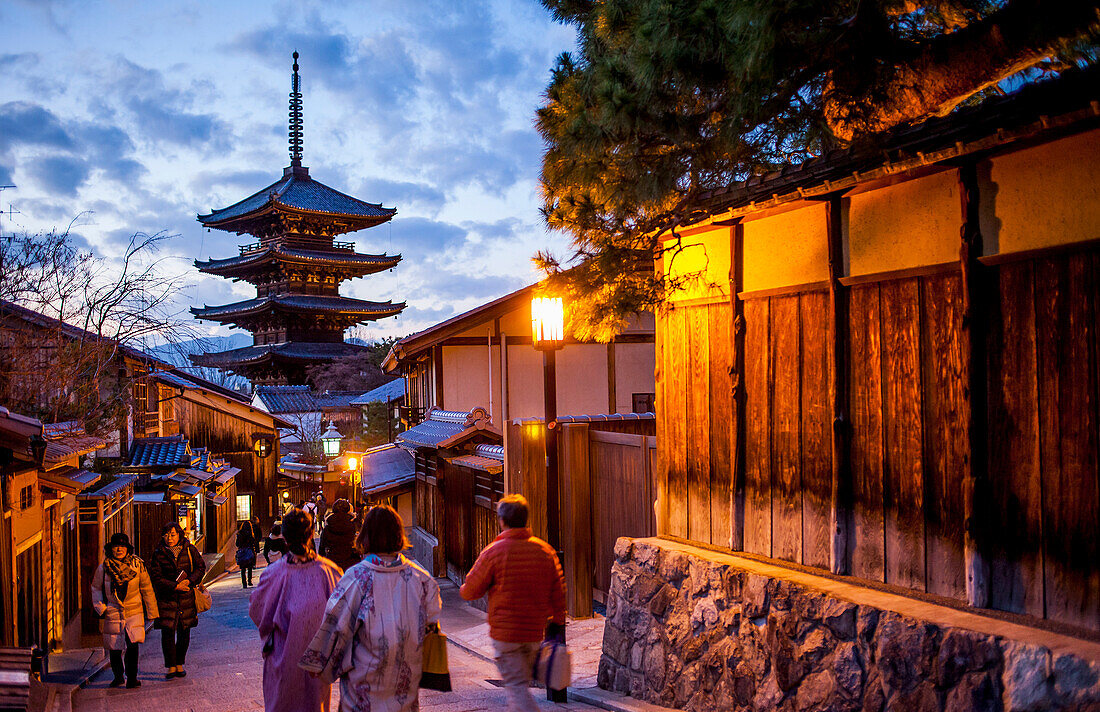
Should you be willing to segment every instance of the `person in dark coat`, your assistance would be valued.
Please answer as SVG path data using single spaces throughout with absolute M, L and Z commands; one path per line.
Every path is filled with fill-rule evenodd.
M 240 568 L 242 587 L 246 589 L 252 585 L 252 574 L 256 563 L 258 543 L 254 535 L 255 527 L 251 521 L 245 521 L 241 525 L 236 536 L 236 551 L 235 560 Z
M 152 554 L 149 569 L 159 611 L 154 627 L 160 629 L 163 656 L 167 679 L 187 676 L 184 667 L 190 640 L 190 629 L 197 625 L 198 619 L 194 587 L 202 581 L 206 568 L 202 555 L 185 537 L 182 529 L 178 523 L 173 521 L 164 526 L 162 540 Z
M 262 553 L 267 564 L 271 565 L 271 557 L 273 554 L 277 556 L 285 556 L 288 552 L 288 546 L 285 539 L 282 534 L 281 523 L 275 523 L 272 527 L 269 534 L 264 540 Z
M 355 548 L 355 541 L 358 533 L 356 525 L 356 520 L 351 513 L 351 506 L 347 499 L 339 499 L 333 504 L 332 513 L 328 516 L 320 538 L 319 554 L 330 559 L 345 571 L 360 561 L 361 557 Z

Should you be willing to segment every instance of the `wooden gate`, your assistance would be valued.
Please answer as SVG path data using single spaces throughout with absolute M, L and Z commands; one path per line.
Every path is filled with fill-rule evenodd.
M 447 529 L 446 535 L 443 539 L 445 547 L 446 576 L 458 584 L 464 583 L 465 576 L 473 564 L 471 551 L 474 490 L 474 477 L 473 472 L 465 468 L 453 466 L 441 459 L 439 465 L 443 475 L 445 518 Z
M 656 437 L 652 436 L 593 431 L 589 433 L 589 466 L 592 505 L 594 576 L 593 586 L 597 599 L 603 599 L 610 588 L 615 541 L 622 536 L 638 537 L 656 535 L 656 529 L 653 505 L 653 465 L 656 447 Z

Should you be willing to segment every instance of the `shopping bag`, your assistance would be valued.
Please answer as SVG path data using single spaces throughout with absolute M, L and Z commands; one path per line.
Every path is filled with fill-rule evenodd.
M 571 685 L 572 659 L 571 653 L 563 642 L 556 640 L 545 640 L 540 647 L 537 655 L 534 672 L 534 680 L 543 685 L 549 690 L 564 690 Z
M 447 640 L 446 635 L 442 633 L 437 622 L 428 626 L 423 643 L 422 672 L 419 686 L 422 688 L 448 692 L 452 691 L 447 652 Z
M 195 605 L 198 613 L 206 612 L 212 608 L 212 596 L 203 584 L 198 584 L 193 587 L 195 598 Z

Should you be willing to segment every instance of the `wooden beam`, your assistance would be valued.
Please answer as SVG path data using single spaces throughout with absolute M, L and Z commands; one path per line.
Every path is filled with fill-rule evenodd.
M 963 473 L 964 546 L 967 600 L 971 606 L 988 607 L 990 571 L 985 537 L 991 536 L 989 519 L 986 515 L 991 494 L 988 486 L 986 448 L 987 429 L 986 366 L 985 339 L 989 316 L 984 304 L 983 274 L 979 258 L 983 250 L 980 228 L 979 183 L 976 163 L 970 162 L 959 167 L 958 174 L 962 224 L 961 229 L 960 260 L 963 305 L 962 330 L 963 365 L 966 387 L 963 393 L 962 417 L 966 419 L 969 438 L 970 461 Z
M 608 395 L 608 414 L 613 414 L 617 412 L 616 373 L 615 351 L 616 349 L 614 338 L 607 345 L 607 373 Z
M 729 545 L 732 550 L 744 551 L 745 505 L 745 466 L 746 434 L 744 369 L 745 365 L 745 333 L 744 302 L 738 295 L 743 291 L 744 279 L 744 227 L 739 220 L 732 225 L 730 251 L 730 295 L 732 326 L 731 389 L 729 395 L 731 402 L 731 416 L 729 424 L 731 476 L 730 499 L 730 526 Z
M 568 613 L 575 618 L 592 617 L 593 562 L 593 531 L 589 453 L 589 425 L 582 423 L 569 423 L 562 426 L 560 438 L 561 452 L 560 462 L 563 497 L 562 518 L 564 523 L 562 535 L 563 541 Z
M 843 252 L 843 212 L 846 206 L 841 193 L 836 193 L 826 202 L 829 282 L 829 319 L 830 353 L 829 392 L 832 414 L 830 508 L 830 570 L 836 574 L 847 574 L 850 569 L 852 487 L 849 454 L 850 423 L 848 413 L 848 353 L 849 345 L 847 292 L 841 281 L 844 273 Z

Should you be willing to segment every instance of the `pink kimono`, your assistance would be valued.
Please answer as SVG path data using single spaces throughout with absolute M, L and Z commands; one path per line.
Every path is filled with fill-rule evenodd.
M 320 625 L 327 601 L 341 576 L 341 569 L 328 559 L 319 557 L 306 563 L 289 563 L 285 557 L 265 568 L 250 599 L 249 615 L 258 628 L 264 647 L 263 691 L 266 712 L 328 712 L 331 687 L 299 667 L 298 662 Z

